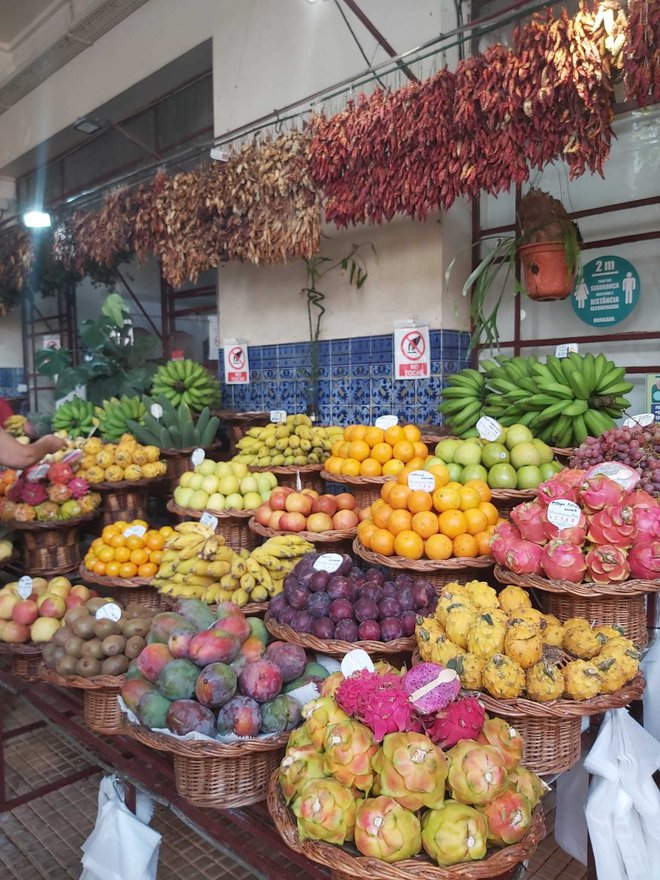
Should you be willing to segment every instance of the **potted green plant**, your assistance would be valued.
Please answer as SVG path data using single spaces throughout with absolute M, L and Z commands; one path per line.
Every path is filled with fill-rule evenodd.
M 521 199 L 517 220 L 518 232 L 511 236 L 488 235 L 474 243 L 473 248 L 488 240 L 497 242 L 469 275 L 462 289 L 463 296 L 472 293 L 471 314 L 473 328 L 471 346 L 481 343 L 496 345 L 499 338 L 497 323 L 499 308 L 509 288 L 509 282 L 513 280 L 513 296 L 523 293 L 535 301 L 556 301 L 566 299 L 573 291 L 576 280 L 581 274 L 581 252 L 582 238 L 577 224 L 572 220 L 561 202 L 545 192 L 532 187 Z M 520 258 L 521 280 L 517 278 L 515 261 Z M 487 298 L 497 284 L 501 285 L 495 291 L 495 300 L 488 302 Z M 450 276 L 455 260 L 447 269 L 446 278 Z

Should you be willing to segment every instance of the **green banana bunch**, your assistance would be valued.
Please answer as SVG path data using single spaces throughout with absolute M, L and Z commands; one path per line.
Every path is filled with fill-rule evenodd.
M 90 402 L 79 397 L 75 397 L 60 405 L 53 415 L 52 422 L 53 430 L 58 430 L 66 431 L 68 436 L 74 439 L 82 436 L 87 437 L 94 426 L 94 405 Z
M 118 442 L 124 433 L 132 433 L 128 423 L 142 423 L 146 413 L 146 409 L 141 399 L 136 396 L 132 397 L 122 396 L 121 399 L 114 397 L 109 400 L 104 400 L 101 406 L 96 408 L 96 415 L 99 427 L 99 433 L 103 440 L 110 442 Z
M 176 407 L 165 397 L 154 400 L 145 396 L 144 401 L 147 409 L 141 423 L 129 421 L 128 428 L 140 443 L 147 445 L 154 445 L 161 449 L 184 449 L 194 447 L 209 448 L 215 439 L 220 422 L 216 416 L 212 417 L 208 407 L 203 408 L 196 422 L 193 421 L 191 409 L 184 401 Z M 163 411 L 161 418 L 157 419 L 150 413 L 153 403 L 159 404 Z
M 206 407 L 214 407 L 219 405 L 221 397 L 219 380 L 201 365 L 189 359 L 181 360 L 170 361 L 158 369 L 154 376 L 151 392 L 154 397 L 161 398 L 166 398 L 176 407 L 183 402 L 194 412 L 200 412 Z
M 486 389 L 484 376 L 480 371 L 472 369 L 464 369 L 459 372 L 448 377 L 447 386 L 442 390 L 442 402 L 438 408 L 444 416 L 443 420 L 456 436 L 463 437 L 474 435 L 474 429 L 478 419 L 485 415 Z

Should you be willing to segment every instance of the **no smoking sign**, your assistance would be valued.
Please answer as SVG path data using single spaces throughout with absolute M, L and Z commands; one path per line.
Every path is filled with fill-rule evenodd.
M 428 378 L 430 374 L 430 351 L 429 330 L 428 326 L 395 328 L 394 337 L 395 379 L 413 379 Z
M 225 340 L 223 349 L 224 357 L 225 384 L 248 384 L 250 380 L 249 377 L 249 368 L 248 349 L 247 344 L 236 340 Z

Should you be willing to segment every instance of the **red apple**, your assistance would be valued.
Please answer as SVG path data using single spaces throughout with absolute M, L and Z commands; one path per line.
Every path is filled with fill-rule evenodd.
M 332 517 L 337 510 L 337 506 L 334 495 L 329 494 L 322 494 L 313 500 L 312 513 L 321 512 L 325 513 Z
M 38 618 L 39 614 L 37 603 L 30 598 L 25 600 L 21 600 L 15 604 L 12 613 L 12 620 L 17 623 L 23 624 L 24 626 L 28 627 Z
M 67 610 L 71 608 L 76 607 L 82 606 L 85 604 L 85 600 L 79 595 L 70 594 L 70 595 L 66 597 L 65 602 Z
M 255 517 L 256 522 L 263 526 L 268 526 L 269 519 L 273 511 L 273 510 L 268 503 L 264 503 L 256 510 Z
M 90 594 L 89 598 L 98 598 L 100 594 L 99 593 L 98 591 L 91 589 L 89 590 Z
M 280 530 L 280 523 L 281 519 L 285 514 L 285 510 L 274 510 L 271 514 L 267 523 L 268 528 L 275 530 Z
M 71 581 L 67 578 L 63 576 L 56 576 L 48 581 L 48 586 L 49 592 L 54 587 L 65 587 L 69 591 L 72 585 Z
M 38 604 L 39 608 L 39 612 L 41 616 L 59 619 L 63 617 L 66 612 L 67 608 L 65 600 L 58 594 L 48 593 L 41 597 Z
M 359 520 L 360 522 L 366 519 L 371 519 L 371 507 L 367 507 L 361 509 L 357 511 Z
M 20 600 L 17 595 L 9 592 L 0 594 L 0 620 L 10 620 L 12 617 L 12 612 L 14 607 Z
M 276 487 L 271 494 L 268 502 L 272 510 L 284 510 L 285 506 L 286 498 L 289 492 L 285 491 L 288 487 Z
M 91 593 L 90 589 L 86 585 L 79 584 L 72 587 L 70 593 L 71 596 L 76 596 L 81 597 L 84 603 L 91 598 Z
M 343 510 L 341 509 L 354 510 L 356 507 L 356 497 L 350 493 L 344 492 L 346 493 L 341 493 L 335 496 L 335 499 L 338 509 Z
M 324 512 L 311 513 L 307 519 L 306 530 L 312 532 L 321 532 L 328 531 L 333 529 L 333 521 L 330 515 Z
M 354 529 L 357 525 L 359 520 L 357 514 L 352 510 L 343 509 L 337 512 L 332 519 L 334 528 L 340 530 L 349 530 Z
M 2 640 L 6 643 L 24 643 L 30 640 L 30 630 L 28 626 L 22 623 L 15 621 L 7 621 L 2 628 Z
M 285 498 L 285 509 L 289 512 L 294 512 L 302 514 L 303 517 L 307 517 L 312 511 L 313 499 L 308 495 L 296 492 L 293 492 Z
M 305 488 L 302 490 L 302 494 L 308 495 L 313 498 L 317 498 L 319 495 L 318 491 L 315 490 L 310 488 Z
M 279 527 L 281 531 L 286 531 L 299 532 L 305 530 L 306 524 L 306 518 L 301 512 L 294 511 L 284 513 L 280 520 L 280 525 Z
M 45 578 L 39 577 L 34 577 L 32 580 L 32 586 L 33 594 L 36 594 L 38 596 L 43 594 L 48 591 L 48 582 Z

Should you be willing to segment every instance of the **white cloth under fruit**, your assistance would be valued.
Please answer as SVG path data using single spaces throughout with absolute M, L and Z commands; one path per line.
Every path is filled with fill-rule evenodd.
M 660 637 L 657 636 L 641 662 L 641 668 L 646 681 L 646 685 L 643 698 L 644 729 L 660 742 Z M 660 614 L 660 600 L 658 606 Z
M 659 876 L 660 856 L 660 793 L 652 777 L 660 767 L 660 743 L 631 718 L 626 709 L 608 710 L 596 741 L 584 763 L 585 769 L 593 776 L 585 810 L 589 833 L 599 880 L 652 880 Z

